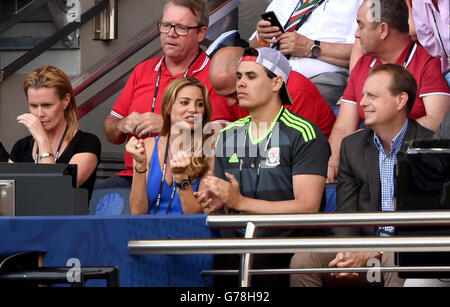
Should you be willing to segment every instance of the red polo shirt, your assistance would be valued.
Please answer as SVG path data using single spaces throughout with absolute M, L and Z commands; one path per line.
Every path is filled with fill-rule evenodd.
M 440 94 L 441 95 L 450 95 L 450 92 L 445 80 L 442 75 L 440 67 L 440 60 L 431 56 L 424 48 L 410 40 L 404 50 L 394 64 L 402 65 L 406 62 L 406 67 L 411 74 L 415 77 L 418 87 L 418 91 L 414 106 L 408 118 L 417 119 L 426 115 L 426 112 L 422 97 Z M 349 81 L 343 95 L 342 101 L 348 103 L 356 104 L 357 105 L 361 120 L 364 120 L 364 113 L 360 103 L 362 96 L 362 90 L 370 69 L 383 64 L 374 57 L 368 56 L 362 56 L 359 60 L 352 71 Z M 415 44 L 407 60 L 408 52 L 412 44 Z

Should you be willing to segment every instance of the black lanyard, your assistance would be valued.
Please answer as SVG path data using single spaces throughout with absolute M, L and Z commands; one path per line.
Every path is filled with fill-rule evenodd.
M 413 50 L 416 45 L 416 43 L 412 43 L 407 53 L 406 57 L 402 66 L 404 67 L 402 68 L 406 68 L 409 62 L 409 59 Z
M 54 156 L 55 163 L 57 159 L 58 159 L 60 150 L 64 139 L 67 133 L 68 128 L 67 124 L 66 126 L 63 135 L 61 138 L 57 148 L 56 154 Z M 36 143 L 36 147 L 35 164 L 39 163 L 38 162 L 39 154 L 39 148 L 37 144 Z
M 403 68 L 407 68 L 408 65 L 410 61 L 409 60 L 414 49 L 416 45 L 417 44 L 413 42 L 410 46 L 407 53 L 403 63 L 402 66 Z M 369 69 L 375 66 L 376 62 L 380 60 L 377 59 L 374 59 L 372 62 L 372 63 L 369 68 Z
M 164 184 L 167 165 L 167 161 L 169 149 L 170 137 L 170 133 L 167 138 L 167 141 L 165 151 L 163 169 L 162 176 L 156 203 L 155 208 L 155 215 L 157 214 L 160 204 L 161 197 Z M 171 206 L 174 196 L 176 188 L 175 184 L 175 180 L 173 177 L 173 181 L 172 183 L 173 187 L 168 206 L 166 212 L 167 215 L 170 210 Z
M 258 161 L 257 172 L 256 182 L 254 192 L 254 198 L 257 198 L 257 194 L 259 185 L 260 178 L 261 164 L 262 156 L 266 156 L 268 146 L 270 142 L 272 134 L 272 131 L 267 138 L 266 144 L 264 149 L 264 153 L 261 155 L 259 155 L 259 146 L 257 146 L 257 157 Z M 240 161 L 239 170 L 239 180 L 241 193 L 242 195 L 242 185 L 243 187 L 242 180 L 242 172 L 244 161 L 242 157 L 238 160 Z M 245 133 L 244 142 L 244 149 L 247 142 L 248 136 L 248 128 Z M 249 143 L 249 149 L 250 147 L 250 141 Z M 251 121 L 250 124 L 251 126 Z
M 157 97 L 159 89 L 161 75 L 162 71 L 162 67 L 163 63 L 162 64 L 163 59 L 162 58 L 161 63 L 158 72 L 157 79 L 156 81 L 154 95 L 152 103 L 152 107 L 151 112 L 154 113 Z M 183 76 L 184 77 L 186 77 L 191 67 L 201 54 L 201 49 L 200 49 L 197 55 L 194 59 L 190 64 L 186 70 Z

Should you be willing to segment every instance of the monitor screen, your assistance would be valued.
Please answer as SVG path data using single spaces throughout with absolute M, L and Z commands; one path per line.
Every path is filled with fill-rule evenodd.
M 52 176 L 56 177 L 65 176 L 70 176 L 72 179 L 72 187 L 75 188 L 77 187 L 77 165 L 73 164 L 46 164 L 24 163 L 12 163 L 0 162 L 0 177 L 5 177 L 12 176 L 16 177 L 39 176 Z
M 2 194 L 10 196 L 0 199 L 2 208 L 8 206 L 11 210 L 6 211 L 14 213 L 9 215 L 65 215 L 80 214 L 78 209 L 79 190 L 86 190 L 84 189 L 77 189 L 77 165 L 65 164 L 45 164 L 23 163 L 0 163 L 0 181 L 4 182 Z M 84 205 L 87 211 L 87 204 Z
M 399 152 L 398 157 L 398 162 L 396 168 L 396 196 L 397 210 L 433 210 L 450 209 L 450 140 L 415 140 L 410 143 L 406 152 Z
M 398 156 L 398 161 L 396 169 L 396 210 L 400 211 L 411 210 L 415 211 L 426 210 L 450 210 L 450 140 L 416 140 L 411 142 L 406 152 L 400 152 Z M 446 252 L 398 252 L 396 261 L 399 266 L 437 266 L 450 265 L 450 253 Z M 435 236 L 450 235 L 450 226 L 423 227 L 417 226 L 412 226 L 408 227 L 395 227 L 396 236 Z M 398 274 L 402 278 L 450 278 L 450 272 L 404 272 Z

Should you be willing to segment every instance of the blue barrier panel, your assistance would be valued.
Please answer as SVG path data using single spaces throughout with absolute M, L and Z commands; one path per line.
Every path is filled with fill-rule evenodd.
M 81 266 L 119 266 L 121 286 L 212 286 L 212 277 L 204 278 L 200 275 L 203 269 L 212 269 L 212 255 L 152 255 L 130 256 L 127 245 L 129 240 L 140 239 L 199 238 L 212 238 L 218 236 L 206 226 L 206 215 L 172 215 L 163 217 L 149 216 L 124 216 L 112 217 L 85 216 L 43 217 L 0 217 L 0 255 L 5 256 L 20 252 L 31 251 L 38 251 L 45 252 L 44 261 L 44 266 L 67 266 L 68 259 L 75 258 L 80 261 Z

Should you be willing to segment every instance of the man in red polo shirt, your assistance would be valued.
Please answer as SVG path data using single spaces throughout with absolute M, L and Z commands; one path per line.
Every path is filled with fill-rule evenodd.
M 355 36 L 359 38 L 364 56 L 360 58 L 353 69 L 346 89 L 342 98 L 339 113 L 329 139 L 332 152 L 328 167 L 328 182 L 334 182 L 338 171 L 340 145 L 343 138 L 355 131 L 364 118 L 364 114 L 359 104 L 362 97 L 362 89 L 370 68 L 383 64 L 392 63 L 404 66 L 415 78 L 418 85 L 418 94 L 412 111 L 408 117 L 416 120 L 423 126 L 431 130 L 435 131 L 445 115 L 450 109 L 450 92 L 441 72 L 439 59 L 431 56 L 420 46 L 412 41 L 409 35 L 408 16 L 408 9 L 404 0 L 366 0 L 361 6 L 358 12 L 358 28 Z
M 209 65 L 209 59 L 199 45 L 207 33 L 209 20 L 208 13 L 208 7 L 204 1 L 192 0 L 169 0 L 165 5 L 162 18 L 158 25 L 161 43 L 164 55 L 156 58 L 147 60 L 136 67 L 104 123 L 104 131 L 107 140 L 114 144 L 122 144 L 132 135 L 142 138 L 159 133 L 162 127 L 161 102 L 164 91 L 168 84 L 177 77 L 192 76 L 204 83 L 208 87 L 213 109 L 213 120 L 234 121 L 233 111 L 228 107 L 223 98 L 218 96 L 209 83 L 208 75 Z M 110 187 L 131 187 L 132 165 L 132 157 L 125 152 L 125 170 L 118 174 L 120 177 L 115 176 L 100 184 L 95 188 Z
M 326 137 L 328 138 L 330 134 L 336 118 L 332 109 L 322 96 L 316 86 L 307 78 L 301 74 L 291 70 L 287 84 L 287 87 L 293 103 L 293 105 L 286 106 L 287 109 L 308 119 L 316 123 Z M 237 79 L 236 74 L 239 63 L 245 49 L 238 47 L 224 47 L 215 54 L 211 62 L 209 79 L 211 83 L 218 95 L 225 97 L 229 106 L 233 108 L 235 116 L 234 121 L 249 115 L 248 111 L 240 107 L 238 101 L 236 94 L 236 85 Z

